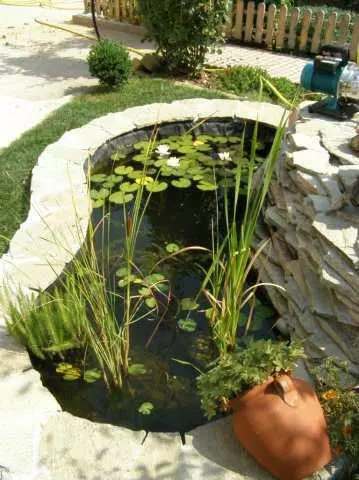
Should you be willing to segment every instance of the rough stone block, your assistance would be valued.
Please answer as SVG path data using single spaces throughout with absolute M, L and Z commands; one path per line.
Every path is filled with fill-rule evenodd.
M 345 166 L 340 166 L 338 169 L 338 174 L 341 181 L 344 187 L 346 192 L 351 193 L 352 187 L 353 189 L 354 184 L 359 176 L 359 165 L 343 165 Z
M 299 189 L 304 195 L 312 194 L 325 195 L 325 191 L 319 180 L 318 176 L 303 172 L 299 170 L 290 170 L 288 173 L 293 181 Z
M 299 150 L 301 151 L 294 152 L 289 160 L 289 164 L 293 167 L 305 172 L 317 175 L 326 174 L 330 170 L 329 155 L 327 152 L 324 152 L 312 150 Z
M 355 268 L 359 268 L 359 257 L 355 247 L 358 235 L 358 229 L 354 227 L 348 222 L 333 216 L 318 214 L 313 223 L 313 228 L 327 240 L 330 244 L 334 246 L 351 261 Z
M 300 150 L 307 149 L 316 151 L 325 152 L 325 150 L 320 143 L 320 139 L 319 135 L 307 135 L 303 133 L 294 133 L 290 135 L 290 139 L 295 149 Z

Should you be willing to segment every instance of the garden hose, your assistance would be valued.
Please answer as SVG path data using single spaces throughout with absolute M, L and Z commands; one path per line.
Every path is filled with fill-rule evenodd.
M 57 5 L 58 3 L 62 4 L 65 3 L 65 0 L 59 2 L 51 0 L 24 0 L 20 1 L 16 0 L 0 0 L 0 5 L 12 6 L 27 7 L 35 7 L 48 8 L 52 8 L 60 10 L 78 10 L 78 7 L 73 7 Z
M 96 42 L 97 38 L 93 35 L 87 35 L 89 34 L 79 32 L 69 27 L 54 23 L 53 23 L 35 18 L 34 20 L 35 22 L 48 27 L 65 31 L 86 39 Z M 124 45 L 124 49 L 125 48 L 130 52 L 134 53 L 139 56 L 143 57 L 144 53 L 140 50 Z

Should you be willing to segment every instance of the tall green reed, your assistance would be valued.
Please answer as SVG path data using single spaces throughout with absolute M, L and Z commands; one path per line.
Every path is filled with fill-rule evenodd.
M 243 308 L 250 300 L 254 300 L 255 291 L 259 284 L 246 288 L 248 277 L 254 263 L 264 246 L 253 253 L 252 244 L 254 234 L 264 201 L 266 197 L 280 150 L 285 128 L 284 116 L 278 127 L 269 153 L 260 170 L 260 174 L 255 179 L 256 161 L 256 150 L 258 138 L 258 123 L 255 124 L 251 145 L 250 157 L 248 161 L 244 158 L 244 135 L 242 139 L 241 151 L 236 160 L 235 187 L 230 190 L 226 189 L 224 195 L 224 212 L 226 232 L 224 239 L 220 240 L 219 229 L 219 219 L 220 215 L 217 197 L 217 217 L 212 226 L 212 256 L 210 266 L 207 270 L 202 285 L 202 289 L 210 304 L 207 314 L 212 328 L 213 337 L 221 355 L 232 349 L 236 346 L 239 326 L 242 320 Z M 242 206 L 244 200 L 244 213 L 242 219 L 238 225 L 238 216 L 239 210 Z M 247 188 L 243 196 L 243 183 L 244 171 L 247 178 Z M 250 326 L 251 314 L 246 324 L 246 333 Z

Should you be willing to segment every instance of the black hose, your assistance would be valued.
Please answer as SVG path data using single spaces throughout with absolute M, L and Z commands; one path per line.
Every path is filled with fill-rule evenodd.
M 95 1 L 97 0 L 91 0 L 91 10 L 93 26 L 98 40 L 102 39 L 101 38 L 98 28 L 95 11 Z

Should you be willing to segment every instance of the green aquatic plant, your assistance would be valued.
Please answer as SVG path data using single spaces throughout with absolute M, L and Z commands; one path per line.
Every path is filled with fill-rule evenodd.
M 261 175 L 261 181 L 255 185 L 256 156 L 258 124 L 255 127 L 252 139 L 252 146 L 249 161 L 245 159 L 243 152 L 244 146 L 244 135 L 242 141 L 242 151 L 236 159 L 235 178 L 235 185 L 233 189 L 225 189 L 225 195 L 224 212 L 226 228 L 226 236 L 221 242 L 219 232 L 219 205 L 217 209 L 217 218 L 212 227 L 212 262 L 206 273 L 202 286 L 202 290 L 210 303 L 210 307 L 207 312 L 207 317 L 210 322 L 214 339 L 221 355 L 236 347 L 238 330 L 243 318 L 242 312 L 244 307 L 249 301 L 253 301 L 257 285 L 246 288 L 249 274 L 257 257 L 261 253 L 261 248 L 253 255 L 251 246 L 258 219 L 268 190 L 274 169 L 279 153 L 284 133 L 284 118 L 278 128 L 270 151 L 262 166 Z M 244 199 L 244 216 L 238 225 L 238 213 Z M 247 186 L 243 198 L 242 177 L 245 173 Z M 247 319 L 246 333 L 250 327 L 251 316 Z

